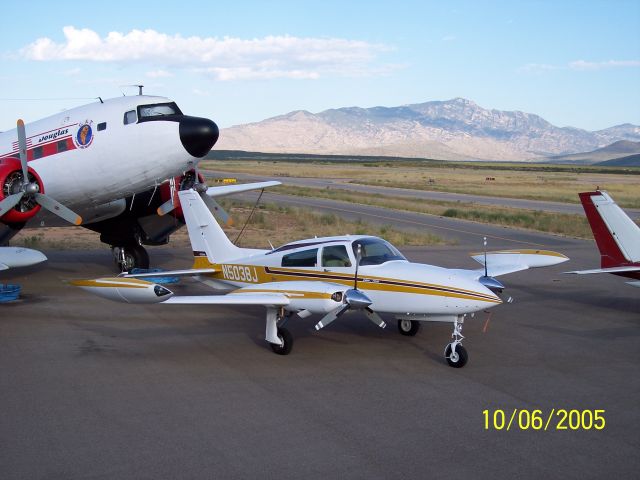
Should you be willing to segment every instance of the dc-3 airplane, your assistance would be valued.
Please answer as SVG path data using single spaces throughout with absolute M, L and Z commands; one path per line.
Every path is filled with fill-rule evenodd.
M 170 235 L 184 224 L 176 191 L 195 185 L 202 187 L 203 178 L 195 170 L 200 159 L 209 152 L 219 137 L 218 127 L 212 120 L 184 115 L 174 101 L 167 98 L 142 95 L 141 89 L 140 95 L 119 97 L 74 108 L 26 125 L 20 119 L 15 130 L 0 133 L 0 245 L 7 245 L 10 239 L 31 220 L 36 223 L 46 216 L 41 207 L 70 222 L 98 232 L 102 241 L 112 247 L 114 258 L 121 270 L 149 267 L 149 257 L 143 245 L 159 245 L 167 243 Z M 242 185 L 229 185 L 208 195 L 223 195 L 244 191 Z M 225 219 L 226 215 L 211 198 L 209 202 Z M 13 255 L 12 251 L 5 250 L 5 255 Z
M 73 284 L 97 295 L 113 300 L 131 303 L 238 305 L 262 305 L 266 307 L 266 340 L 276 354 L 286 355 L 292 350 L 293 338 L 284 325 L 294 313 L 303 318 L 313 314 L 324 315 L 315 327 L 318 331 L 350 310 L 362 311 L 378 326 L 386 327 L 380 313 L 395 315 L 400 333 L 411 336 L 416 334 L 422 321 L 452 322 L 453 327 L 452 341 L 445 348 L 446 361 L 453 367 L 463 367 L 469 358 L 462 344 L 462 326 L 466 316 L 503 303 L 496 294 L 505 287 L 493 277 L 534 267 L 556 265 L 569 259 L 557 252 L 533 250 L 510 250 L 472 255 L 484 267 L 477 270 L 450 269 L 410 262 L 394 247 L 383 239 L 362 235 L 316 238 L 290 243 L 273 250 L 259 250 L 236 247 L 227 237 L 196 191 L 186 190 L 179 193 L 195 258 L 193 269 L 168 272 L 74 281 Z M 210 287 L 231 290 L 227 295 L 176 296 L 166 287 L 141 279 L 159 275 L 193 275 Z
M 607 192 L 598 190 L 594 192 L 582 192 L 579 196 L 594 236 L 596 243 L 601 255 L 601 268 L 597 269 L 564 272 L 574 274 L 585 274 L 608 273 L 633 279 L 628 284 L 640 288 L 640 228 L 615 202 Z

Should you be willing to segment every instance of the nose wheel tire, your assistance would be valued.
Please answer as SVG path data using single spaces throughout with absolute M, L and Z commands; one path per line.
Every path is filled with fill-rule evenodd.
M 468 354 L 465 348 L 461 344 L 457 344 L 454 352 L 451 343 L 447 345 L 445 352 L 445 357 L 447 362 L 450 366 L 456 368 L 460 368 L 467 364 L 468 358 Z
M 270 345 L 274 353 L 281 355 L 288 355 L 291 351 L 293 344 L 293 338 L 290 332 L 286 328 L 280 327 L 277 330 L 278 338 L 283 342 L 282 345 L 279 345 L 271 343 Z
M 398 329 L 401 334 L 407 336 L 415 336 L 420 328 L 420 322 L 415 320 L 400 319 L 398 322 Z

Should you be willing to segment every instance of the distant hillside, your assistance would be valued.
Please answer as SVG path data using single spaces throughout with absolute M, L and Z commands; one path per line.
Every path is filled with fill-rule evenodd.
M 613 159 L 596 163 L 593 165 L 600 166 L 608 166 L 631 167 L 640 167 L 640 154 L 634 154 L 627 156 Z
M 593 132 L 571 127 L 556 127 L 537 115 L 516 111 L 488 110 L 463 97 L 445 101 L 437 101 L 394 107 L 379 107 L 367 108 L 351 107 L 327 110 L 316 114 L 305 111 L 296 111 L 254 123 L 223 129 L 217 148 L 228 150 L 241 150 L 280 153 L 389 156 L 429 158 L 448 160 L 530 160 L 595 150 L 621 140 L 640 142 L 640 126 L 625 124 Z
M 560 163 L 565 162 L 591 164 L 602 162 L 631 155 L 640 154 L 640 142 L 624 140 L 620 140 L 609 145 L 592 151 L 560 156 L 555 156 L 548 159 L 552 163 Z

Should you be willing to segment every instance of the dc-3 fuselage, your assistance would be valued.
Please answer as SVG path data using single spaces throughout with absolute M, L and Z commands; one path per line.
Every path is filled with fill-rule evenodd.
M 116 98 L 77 107 L 25 125 L 28 164 L 41 178 L 44 191 L 61 203 L 72 208 L 98 205 L 123 198 L 160 184 L 169 178 L 191 169 L 207 153 L 218 138 L 218 128 L 212 120 L 184 115 L 173 101 L 164 97 L 137 95 Z M 16 129 L 0 133 L 0 161 L 6 164 L 10 159 L 18 158 L 18 139 Z
M 319 330 L 332 322 L 349 310 L 359 310 L 380 327 L 387 325 L 378 314 L 393 314 L 397 319 L 400 332 L 406 335 L 415 335 L 421 321 L 439 321 L 452 322 L 454 326 L 453 341 L 446 346 L 445 355 L 450 366 L 461 367 L 466 363 L 467 355 L 462 344 L 462 324 L 466 315 L 500 304 L 501 300 L 496 293 L 504 287 L 493 277 L 534 267 L 554 265 L 569 260 L 566 256 L 555 252 L 538 250 L 510 250 L 473 255 L 474 259 L 487 266 L 476 270 L 452 269 L 409 262 L 397 249 L 383 239 L 364 235 L 315 238 L 294 242 L 272 250 L 262 250 L 239 248 L 231 243 L 197 192 L 189 190 L 179 192 L 194 255 L 193 269 L 78 281 L 72 283 L 99 296 L 113 300 L 135 303 L 236 305 L 262 305 L 267 308 L 266 339 L 276 353 L 285 354 L 291 350 L 292 337 L 282 325 L 295 313 L 304 318 L 314 313 L 324 315 L 315 327 Z M 176 296 L 166 287 L 141 279 L 167 275 L 191 275 L 212 287 L 231 291 L 225 295 Z

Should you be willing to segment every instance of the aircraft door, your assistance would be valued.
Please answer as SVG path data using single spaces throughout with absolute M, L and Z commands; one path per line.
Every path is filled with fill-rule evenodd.
M 343 245 L 328 245 L 323 247 L 321 254 L 321 268 L 326 272 L 353 273 L 354 269 L 353 262 L 348 253 L 347 248 Z

